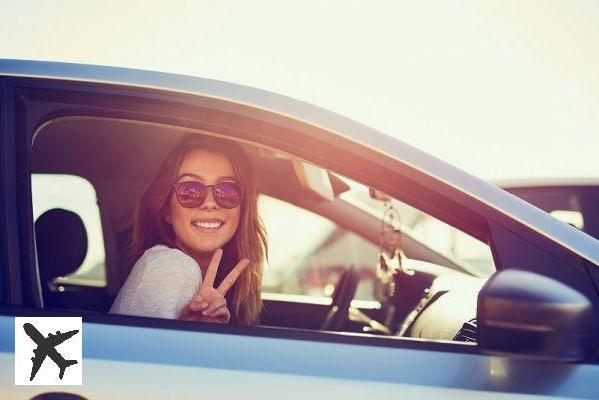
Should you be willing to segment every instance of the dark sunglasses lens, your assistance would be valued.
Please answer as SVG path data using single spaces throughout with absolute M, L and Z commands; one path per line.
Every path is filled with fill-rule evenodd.
M 185 182 L 178 185 L 176 191 L 177 198 L 179 202 L 182 206 L 190 208 L 195 207 L 201 206 L 205 199 L 206 195 L 206 188 L 203 184 L 196 182 Z
M 223 182 L 214 186 L 213 190 L 215 200 L 221 207 L 228 208 L 235 208 L 240 204 L 241 200 L 241 186 L 234 182 Z

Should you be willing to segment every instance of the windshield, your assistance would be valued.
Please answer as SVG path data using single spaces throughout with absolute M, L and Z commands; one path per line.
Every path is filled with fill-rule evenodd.
M 461 231 L 403 202 L 392 198 L 391 203 L 399 215 L 399 226 L 402 231 L 435 251 L 459 262 L 469 272 L 479 277 L 488 277 L 494 273 L 495 269 L 491 252 L 488 245 Z M 371 198 L 368 187 L 350 180 L 344 179 L 351 187 L 349 191 L 342 193 L 340 197 L 381 220 L 387 207 L 385 202 Z

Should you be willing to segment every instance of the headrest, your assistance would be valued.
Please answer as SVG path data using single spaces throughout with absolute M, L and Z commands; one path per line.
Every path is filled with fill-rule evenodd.
M 35 222 L 36 246 L 42 286 L 58 276 L 65 276 L 77 270 L 81 265 L 87 252 L 87 234 L 82 220 L 76 213 L 58 208 L 45 211 Z

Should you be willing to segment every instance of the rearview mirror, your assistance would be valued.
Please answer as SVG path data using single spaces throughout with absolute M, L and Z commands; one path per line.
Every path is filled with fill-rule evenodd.
M 568 361 L 579 361 L 586 357 L 585 343 L 591 330 L 592 304 L 584 295 L 556 280 L 533 273 L 515 269 L 501 271 L 492 276 L 479 293 L 477 311 L 477 322 L 479 330 L 478 344 L 485 353 L 497 355 L 515 355 L 538 359 L 546 359 Z

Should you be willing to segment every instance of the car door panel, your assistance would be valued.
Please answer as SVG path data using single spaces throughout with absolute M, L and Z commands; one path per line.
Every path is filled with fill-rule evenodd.
M 481 398 L 519 398 L 516 394 L 539 394 L 585 398 L 597 393 L 588 383 L 599 371 L 599 366 L 543 363 L 479 355 L 474 347 L 463 353 L 449 351 L 451 347 L 460 345 L 443 343 L 429 344 L 430 349 L 410 349 L 410 340 L 384 339 L 388 341 L 396 340 L 397 347 L 382 347 L 360 344 L 360 339 L 345 338 L 338 341 L 320 341 L 296 338 L 285 338 L 285 334 L 268 330 L 271 337 L 224 333 L 179 330 L 85 322 L 83 329 L 83 386 L 71 391 L 93 398 L 121 395 L 131 398 L 156 398 L 166 394 L 174 398 L 214 394 L 220 399 L 251 393 L 260 393 L 266 398 L 340 397 L 347 398 L 427 398 L 433 397 L 456 398 L 466 395 Z M 39 388 L 14 387 L 11 382 L 14 359 L 12 343 L 15 335 L 10 334 L 3 338 L 1 350 L 3 360 L 1 368 L 3 398 L 18 394 L 42 392 Z M 4 315 L 0 319 L 0 331 L 13 332 L 14 318 Z M 143 319 L 145 324 L 160 322 Z

